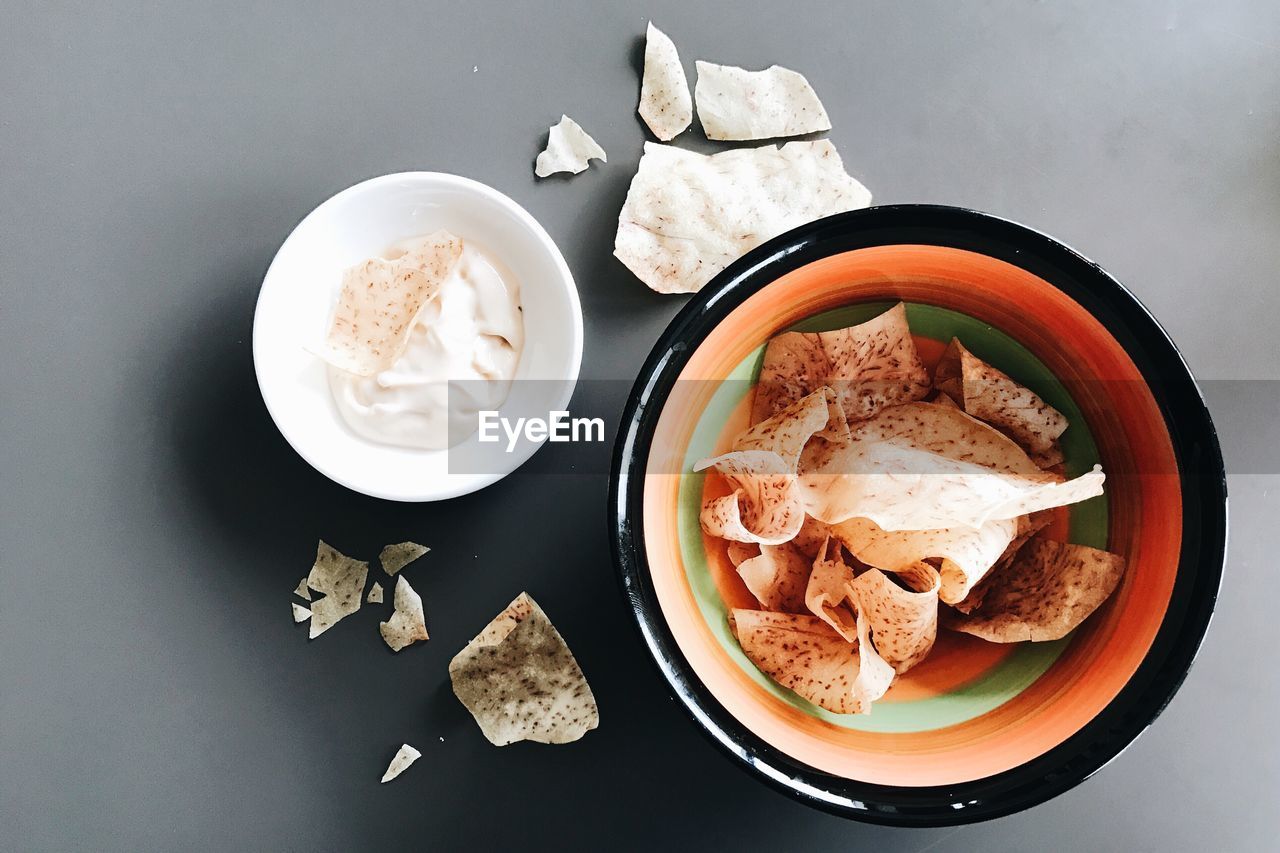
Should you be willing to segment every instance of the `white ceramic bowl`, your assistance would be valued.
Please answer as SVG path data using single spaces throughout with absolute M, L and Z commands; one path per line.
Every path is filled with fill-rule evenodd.
M 312 353 L 323 339 L 345 268 L 380 253 L 398 241 L 444 228 L 473 243 L 517 279 L 521 293 L 526 340 L 515 378 L 527 408 L 530 395 L 546 397 L 533 407 L 549 412 L 566 409 L 580 368 L 583 333 L 581 310 L 576 287 L 562 255 L 543 228 L 524 209 L 502 193 L 473 180 L 443 173 L 408 172 L 373 178 L 346 189 L 321 204 L 298 225 L 280 248 L 265 276 L 256 307 L 252 348 L 259 387 L 273 420 L 291 446 L 316 469 L 338 483 L 370 496 L 401 501 L 434 501 L 469 493 L 497 481 L 527 460 L 541 443 L 527 443 L 480 470 L 449 471 L 450 451 L 417 450 L 373 443 L 356 435 L 343 421 L 329 390 L 326 365 Z M 521 382 L 532 379 L 559 381 Z

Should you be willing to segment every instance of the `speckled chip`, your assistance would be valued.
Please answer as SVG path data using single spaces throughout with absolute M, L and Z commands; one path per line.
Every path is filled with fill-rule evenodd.
M 309 635 L 312 640 L 326 631 L 339 621 L 360 609 L 368 570 L 368 563 L 347 557 L 321 540 L 318 544 L 316 560 L 306 580 L 307 586 L 325 596 L 313 602 L 311 609 L 312 615 Z
M 417 641 L 429 639 L 421 597 L 414 591 L 405 577 L 401 575 L 397 580 L 394 595 L 394 612 L 390 620 L 380 623 L 380 632 L 385 642 L 392 650 L 397 652 Z
M 379 558 L 380 563 L 386 574 L 393 576 L 405 566 L 429 552 L 430 548 L 414 542 L 406 541 L 385 546 L 380 553 Z
M 454 693 L 475 719 L 486 739 L 499 747 L 523 740 L 552 744 L 572 742 L 598 726 L 599 717 L 594 695 L 570 649 L 543 611 L 526 592 L 521 594 L 451 661 L 449 671 Z

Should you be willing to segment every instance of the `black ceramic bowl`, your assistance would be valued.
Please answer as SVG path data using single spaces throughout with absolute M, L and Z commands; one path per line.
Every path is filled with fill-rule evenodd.
M 858 210 L 802 226 L 755 249 L 713 279 L 676 317 L 648 357 L 629 398 L 613 458 L 609 514 L 617 570 L 636 623 L 662 675 L 699 728 L 752 774 L 802 802 L 845 816 L 890 825 L 940 826 L 990 819 L 1036 805 L 1083 781 L 1122 751 L 1164 708 L 1184 678 L 1206 631 L 1221 578 L 1226 546 L 1226 477 L 1212 422 L 1190 372 L 1167 335 L 1134 296 L 1100 267 L 1046 235 L 985 214 L 948 207 L 911 205 Z M 896 686 L 870 717 L 848 720 L 817 712 L 752 670 L 724 638 L 723 607 L 689 506 L 698 504 L 701 481 L 687 467 L 697 431 L 706 429 L 715 389 L 730 374 L 740 377 L 767 338 L 798 323 L 836 323 L 850 311 L 905 300 L 917 340 L 968 328 L 994 351 L 1048 369 L 1080 419 L 1071 428 L 1088 439 L 1108 473 L 1107 501 L 1091 532 L 1130 561 L 1121 587 L 1102 609 L 1050 654 L 1039 650 L 1041 667 L 1011 690 L 1007 662 L 980 676 L 936 672 L 932 682 Z M 998 365 L 1017 375 L 1017 364 Z

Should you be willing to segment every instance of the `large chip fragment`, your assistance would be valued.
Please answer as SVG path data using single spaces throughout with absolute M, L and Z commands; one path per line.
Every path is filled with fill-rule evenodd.
M 642 84 L 638 112 L 655 136 L 665 142 L 684 131 L 691 124 L 693 106 L 687 79 L 676 48 L 671 39 L 649 22 L 647 30 Z
M 368 570 L 368 563 L 347 557 L 321 540 L 318 544 L 316 560 L 307 578 L 307 586 L 325 596 L 313 602 L 309 635 L 312 640 L 326 631 L 343 618 L 357 611 L 360 607 Z
M 345 271 L 340 296 L 321 354 L 326 361 L 337 368 L 361 376 L 371 376 L 392 366 L 403 352 L 415 321 L 424 307 L 434 299 L 462 252 L 462 240 L 446 231 L 440 231 L 407 245 L 404 254 L 394 260 L 371 258 Z
M 390 619 L 379 624 L 380 632 L 385 642 L 392 650 L 397 652 L 417 641 L 429 639 L 421 597 L 412 589 L 405 576 L 401 575 L 397 579 L 393 597 L 394 611 Z
M 1058 440 L 1068 425 L 1068 420 L 1062 414 L 1029 389 L 1018 383 L 1003 372 L 975 356 L 954 337 L 935 370 L 935 386 L 959 405 L 970 415 L 989 424 L 1014 439 L 1042 467 L 1051 467 L 1064 461 Z
M 1065 636 L 1093 613 L 1115 590 L 1124 572 L 1125 560 L 1119 555 L 1081 545 L 1064 543 L 1042 538 L 1027 541 L 1008 565 L 999 568 L 983 581 L 981 602 L 969 615 L 958 615 L 946 626 L 993 642 L 1052 641 Z
M 454 693 L 472 715 L 489 742 L 501 746 L 523 740 L 555 744 L 575 741 L 599 725 L 599 714 L 593 693 L 571 651 L 543 611 L 526 592 L 521 594 L 451 661 L 449 671 Z
M 697 112 L 707 137 L 714 140 L 754 140 L 786 137 L 830 130 L 831 124 L 824 107 L 806 78 L 798 72 L 775 65 L 760 72 L 697 60 L 696 66 L 698 75 L 695 91 Z
M 650 288 L 661 293 L 693 293 L 745 252 L 794 227 L 832 214 L 869 206 L 872 194 L 845 171 L 838 152 L 828 139 L 731 150 L 708 156 L 657 143 L 647 143 L 621 212 L 613 254 Z
M 752 402 L 752 424 L 771 417 L 824 386 L 834 389 L 840 407 L 850 421 L 869 419 L 888 406 L 920 400 L 929 392 L 929 376 L 920 358 L 909 327 L 904 303 L 900 303 L 868 321 L 854 326 L 822 332 L 787 332 L 772 338 L 767 344 Z

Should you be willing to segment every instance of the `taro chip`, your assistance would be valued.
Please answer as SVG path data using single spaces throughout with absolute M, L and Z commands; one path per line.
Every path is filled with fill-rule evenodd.
M 368 592 L 366 599 L 368 603 L 382 603 L 384 600 L 384 590 L 380 583 L 374 581 Z
M 397 578 L 393 599 L 395 609 L 390 619 L 379 624 L 380 632 L 385 642 L 393 651 L 397 652 L 417 641 L 429 639 L 421 598 L 412 588 L 403 574 Z
M 355 560 L 342 554 L 321 540 L 318 544 L 316 559 L 306 581 L 308 587 L 325 596 L 313 602 L 309 637 L 314 639 L 345 617 L 360 609 L 369 563 Z
M 868 518 L 854 517 L 830 527 L 831 532 L 860 561 L 870 566 L 892 572 L 907 568 L 927 558 L 942 558 L 940 595 L 942 602 L 954 604 L 964 599 L 970 591 L 998 562 L 1019 533 L 1020 523 L 1014 519 L 990 521 L 977 528 L 963 527 L 917 531 L 885 531 Z
M 547 146 L 536 158 L 535 173 L 538 177 L 546 177 L 557 172 L 579 173 L 587 169 L 591 159 L 598 159 L 603 162 L 607 162 L 606 152 L 577 123 L 566 115 L 562 115 L 560 122 L 550 128 Z
M 834 713 L 870 713 L 871 703 L 886 692 L 895 677 L 894 669 L 880 658 L 868 637 L 865 619 L 859 619 L 858 642 L 848 642 L 821 619 L 810 614 L 787 614 L 734 608 L 730 615 L 730 625 L 744 653 L 762 671 L 779 684 L 818 706 Z
M 696 61 L 698 77 L 695 92 L 697 112 L 707 137 L 714 140 L 755 140 L 794 136 L 829 130 L 831 126 L 827 113 L 807 79 L 800 73 L 775 65 L 765 70 L 752 72 L 738 67 Z
M 1070 481 L 1040 469 L 1015 442 L 991 427 L 957 409 L 920 402 L 891 407 L 853 429 L 850 442 L 802 461 L 797 482 L 805 512 L 831 525 L 855 517 L 869 518 L 885 531 L 932 530 L 956 527 L 980 527 L 990 521 L 1006 519 L 1091 498 L 1102 493 L 1105 477 L 1100 467 Z
M 296 603 L 292 603 L 292 616 L 295 624 L 303 622 L 310 618 L 312 614 L 309 609 Z
M 379 558 L 380 563 L 385 573 L 393 576 L 407 565 L 430 551 L 429 547 L 413 542 L 404 542 L 386 545 L 380 553 Z
M 407 744 L 403 744 L 393 758 L 381 779 L 381 783 L 386 783 L 396 778 L 420 757 L 421 753 L 415 748 Z
M 765 610 L 786 612 L 803 612 L 805 608 L 805 591 L 812 565 L 810 560 L 795 550 L 790 544 L 780 546 L 760 545 L 758 555 L 745 559 L 735 565 L 744 584 Z M 742 547 L 742 543 L 730 543 L 730 550 L 735 546 Z
M 845 171 L 839 155 L 830 140 L 731 150 L 708 156 L 657 143 L 647 143 L 620 215 L 613 254 L 650 288 L 661 293 L 689 293 L 701 289 L 712 277 L 749 250 L 794 227 L 832 214 L 869 206 L 872 194 Z
M 1041 467 L 1051 467 L 1064 461 L 1057 441 L 1068 425 L 1066 418 L 1032 391 L 969 352 L 958 339 L 953 338 L 936 370 L 935 385 L 969 414 L 991 425 L 1018 442 Z
M 994 642 L 1050 641 L 1062 638 L 1082 623 L 1114 592 L 1124 572 L 1125 560 L 1119 555 L 1081 545 L 1061 543 L 1036 537 L 1025 544 L 1010 563 L 994 572 L 983 584 L 985 588 L 979 605 L 969 615 L 957 615 L 947 627 Z
M 839 543 L 825 542 L 812 568 L 805 591 L 805 603 L 809 611 L 827 623 L 848 642 L 857 642 L 857 627 L 858 607 L 853 590 L 854 572 L 841 557 Z
M 594 695 L 571 651 L 542 609 L 524 592 L 451 660 L 449 671 L 454 693 L 475 719 L 485 737 L 498 747 L 523 740 L 554 744 L 576 741 L 600 723 Z
M 752 423 L 759 423 L 792 405 L 801 398 L 825 386 L 833 388 L 841 409 L 850 421 L 859 421 L 872 417 L 887 406 L 920 400 L 929 392 L 929 376 L 920 359 L 908 325 L 904 304 L 900 303 L 873 319 L 855 326 L 823 332 L 789 332 L 776 336 L 768 342 L 755 389 L 752 407 Z
M 938 592 L 940 583 L 937 571 L 927 563 L 921 562 L 894 572 L 893 578 L 877 569 L 872 569 L 858 576 L 852 584 L 860 615 L 866 618 L 876 650 L 900 675 L 923 661 L 933 646 L 938 628 Z
M 734 439 L 732 447 L 733 451 L 754 450 L 767 450 L 776 453 L 794 471 L 807 442 L 815 435 L 825 434 L 847 439 L 848 427 L 835 393 L 829 388 L 824 386 L 749 428 Z
M 693 105 L 686 76 L 675 46 L 671 39 L 659 30 L 650 22 L 647 28 L 643 76 L 638 113 L 659 140 L 668 141 L 687 129 L 692 120 Z
M 321 355 L 333 367 L 361 376 L 371 376 L 392 366 L 405 349 L 413 326 L 422 309 L 435 298 L 443 282 L 461 255 L 463 241 L 448 232 L 439 231 L 410 245 L 402 256 L 394 260 L 372 258 L 345 271 L 339 300 Z
M 707 534 L 734 541 L 764 545 L 778 545 L 788 542 L 799 532 L 804 520 L 804 511 L 794 469 L 775 453 L 764 450 L 748 450 L 733 452 L 697 462 L 694 471 L 715 468 L 733 488 L 731 494 L 707 501 L 700 515 L 701 526 Z
M 307 601 L 311 601 L 312 597 L 307 586 L 307 580 L 304 576 L 300 581 L 294 592 L 294 594 L 302 598 Z

